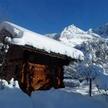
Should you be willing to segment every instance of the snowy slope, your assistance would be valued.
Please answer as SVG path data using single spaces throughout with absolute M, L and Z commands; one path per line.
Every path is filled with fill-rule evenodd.
M 100 99 L 96 97 L 89 97 L 86 95 L 82 95 L 78 93 L 73 92 L 72 88 L 68 89 L 67 88 L 55 90 L 56 89 L 53 89 L 45 91 L 39 91 L 33 92 L 31 97 L 28 96 L 22 92 L 19 88 L 13 87 L 5 87 L 5 89 L 0 90 L 0 108 L 73 108 L 71 107 L 78 108 L 107 108 L 108 106 L 108 104 L 101 95 L 100 98 L 102 99 Z M 80 92 L 82 92 L 81 90 Z

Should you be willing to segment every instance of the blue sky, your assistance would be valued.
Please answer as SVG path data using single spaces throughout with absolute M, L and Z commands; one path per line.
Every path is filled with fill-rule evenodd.
M 46 34 L 44 33 L 58 32 L 62 31 L 63 28 L 68 25 L 73 24 L 85 30 L 86 30 L 89 28 L 94 28 L 104 24 L 104 23 L 108 22 L 108 0 L 0 0 L 0 20 L 8 20 L 22 26 L 39 33 Z

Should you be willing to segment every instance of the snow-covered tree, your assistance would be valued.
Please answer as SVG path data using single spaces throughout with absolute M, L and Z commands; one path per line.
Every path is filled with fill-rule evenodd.
M 89 90 L 91 93 L 90 89 L 91 91 L 91 86 L 90 88 L 92 81 L 93 80 L 97 77 L 98 73 L 102 73 L 104 72 L 108 73 L 108 41 L 100 38 L 101 39 L 96 39 L 91 41 L 85 42 L 81 45 L 75 48 L 77 48 L 84 52 L 85 57 L 84 61 L 80 62 L 75 62 L 73 65 L 72 63 L 67 67 L 65 67 L 65 75 L 70 76 L 73 78 L 76 78 L 80 80 L 81 79 L 85 79 L 90 81 L 90 87 L 89 85 L 90 90 Z M 104 71 L 101 70 L 104 69 Z
M 107 67 L 106 64 L 108 64 L 108 42 L 106 40 L 102 39 L 97 39 L 97 40 L 90 42 L 83 43 L 81 47 L 83 52 L 84 52 L 85 58 L 85 60 L 77 66 L 77 69 L 82 77 L 90 81 L 89 86 L 89 92 L 91 96 L 92 86 L 92 80 L 94 79 L 102 73 L 103 74 L 106 70 L 107 73 L 108 69 L 108 68 L 105 67 Z M 105 71 L 104 70 L 105 68 Z
M 0 43 L 0 88 L 3 89 L 4 88 L 4 84 L 2 80 L 2 78 L 3 78 L 5 73 L 4 72 L 4 68 L 6 60 L 6 54 L 8 51 L 9 46 L 7 42 L 5 41 L 7 40 L 3 41 L 4 42 Z M 3 39 L 8 39 L 6 37 Z

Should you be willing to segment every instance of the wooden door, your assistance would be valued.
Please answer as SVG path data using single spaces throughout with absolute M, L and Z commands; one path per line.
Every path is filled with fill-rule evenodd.
M 29 94 L 33 91 L 36 90 L 40 90 L 52 88 L 51 87 L 50 71 L 48 65 L 38 64 L 31 63 L 29 62 L 25 62 L 22 67 L 21 71 L 20 72 L 19 80 L 19 84 L 22 90 L 28 94 Z

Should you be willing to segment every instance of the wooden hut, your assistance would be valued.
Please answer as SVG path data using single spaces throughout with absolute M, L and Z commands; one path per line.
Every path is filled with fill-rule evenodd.
M 8 81 L 12 78 L 18 80 L 20 88 L 26 93 L 30 95 L 32 91 L 37 90 L 41 90 L 50 89 L 51 87 L 58 88 L 64 87 L 63 80 L 63 75 L 64 75 L 63 71 L 63 67 L 64 65 L 68 65 L 71 62 L 69 61 L 74 61 L 78 59 L 81 60 L 83 59 L 83 53 L 78 50 L 75 49 L 67 46 L 58 41 L 54 40 L 44 36 L 30 31 L 26 29 L 9 22 L 4 22 L 0 24 L 0 40 L 6 44 L 10 45 L 9 46 L 8 52 L 7 52 L 5 57 L 6 59 L 4 65 L 3 72 L 4 70 L 4 75 L 2 76 L 0 76 Z

